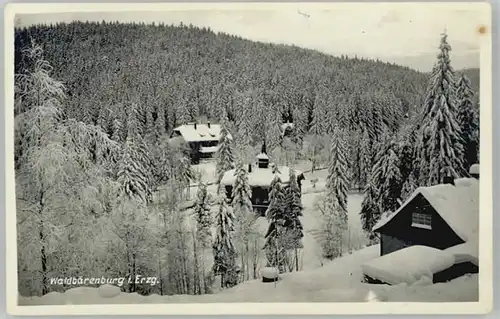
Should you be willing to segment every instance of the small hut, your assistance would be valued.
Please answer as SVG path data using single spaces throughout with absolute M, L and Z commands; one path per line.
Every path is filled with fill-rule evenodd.
M 434 269 L 431 273 L 427 274 L 433 282 L 444 282 L 468 273 L 477 273 L 479 269 L 478 257 L 479 221 L 479 183 L 478 178 L 446 179 L 445 183 L 428 187 L 419 187 L 401 207 L 394 212 L 382 217 L 372 230 L 380 235 L 380 257 L 365 264 L 363 269 L 366 281 L 370 283 L 384 283 L 395 284 L 412 279 L 418 280 L 422 275 L 422 269 Z M 396 271 L 412 276 L 407 276 L 393 277 Z M 474 176 L 475 170 L 479 171 L 477 166 L 469 172 Z

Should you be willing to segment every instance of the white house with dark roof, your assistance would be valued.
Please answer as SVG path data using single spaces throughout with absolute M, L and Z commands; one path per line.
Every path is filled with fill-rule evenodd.
M 198 123 L 190 123 L 179 126 L 174 129 L 170 137 L 171 138 L 182 138 L 189 146 L 191 150 L 191 158 L 193 163 L 198 163 L 200 159 L 205 159 L 213 157 L 218 148 L 218 144 L 221 136 L 221 125 L 209 123 L 204 124 Z

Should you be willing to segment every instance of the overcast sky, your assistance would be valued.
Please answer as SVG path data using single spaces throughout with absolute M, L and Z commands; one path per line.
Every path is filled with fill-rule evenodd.
M 479 25 L 484 22 L 484 15 L 479 14 L 481 8 L 473 6 L 459 8 L 453 5 L 436 7 L 428 4 L 423 4 L 407 6 L 390 4 L 370 4 L 366 3 L 356 6 L 326 6 L 322 8 L 302 3 L 291 4 L 277 8 L 256 7 L 227 9 L 223 8 L 197 10 L 141 12 L 86 12 L 35 14 L 16 15 L 16 25 L 27 25 L 39 23 L 69 22 L 74 20 L 89 21 L 119 21 L 123 22 L 140 21 L 148 23 L 162 21 L 168 24 L 190 24 L 209 27 L 213 30 L 234 34 L 252 40 L 276 43 L 292 44 L 334 55 L 347 54 L 379 59 L 396 63 L 424 71 L 431 69 L 436 57 L 440 35 L 446 28 L 452 51 L 452 64 L 455 69 L 479 67 L 479 36 L 477 30 Z

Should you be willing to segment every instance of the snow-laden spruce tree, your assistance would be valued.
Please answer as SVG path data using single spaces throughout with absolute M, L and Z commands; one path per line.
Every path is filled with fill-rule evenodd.
M 238 278 L 236 264 L 237 252 L 233 243 L 232 237 L 234 230 L 234 223 L 235 217 L 233 213 L 227 205 L 227 199 L 223 191 L 220 191 L 217 199 L 218 206 L 215 218 L 215 223 L 216 231 L 213 246 L 214 263 L 213 267 L 214 275 L 221 275 L 221 288 L 226 288 L 234 286 L 238 283 Z
M 347 198 L 347 194 L 349 182 L 348 177 L 347 149 L 345 145 L 345 136 L 340 129 L 335 129 L 332 139 L 328 168 L 328 174 L 326 182 L 326 190 L 324 198 L 322 198 L 323 203 L 318 203 L 317 207 L 322 213 L 324 219 L 322 232 L 324 236 L 323 245 L 323 249 L 324 257 L 331 259 L 336 257 L 342 254 L 344 243 L 343 239 L 348 229 Z
M 131 199 L 137 199 L 145 203 L 147 202 L 149 194 L 149 188 L 148 181 L 143 164 L 139 160 L 140 156 L 131 136 L 128 136 L 123 149 L 123 154 L 118 165 L 118 181 L 122 187 L 122 191 Z
M 216 163 L 217 183 L 221 183 L 220 182 L 225 172 L 235 168 L 234 160 L 235 162 L 233 144 L 232 138 L 226 126 L 227 124 L 227 120 L 221 125 L 221 134 L 219 142 L 219 147 L 216 154 Z
M 165 137 L 166 132 L 165 113 L 164 109 L 160 107 L 157 107 L 156 111 L 157 115 L 157 117 L 154 123 L 156 141 L 160 141 L 161 139 Z
M 206 184 L 200 183 L 197 193 L 197 200 L 193 211 L 196 219 L 196 232 L 193 240 L 195 283 L 196 288 L 200 294 L 208 292 L 211 287 L 207 287 L 207 281 L 205 269 L 205 250 L 210 247 L 212 234 L 211 229 L 213 221 L 210 205 L 212 201 L 210 194 L 208 193 Z
M 238 253 L 241 259 L 241 264 L 243 268 L 241 271 L 242 276 L 246 276 L 248 270 L 246 267 L 248 259 L 249 243 L 249 239 L 255 217 L 251 200 L 252 194 L 248 179 L 248 172 L 244 165 L 242 160 L 240 159 L 236 165 L 235 174 L 235 180 L 233 184 L 232 195 L 232 206 L 235 217 L 235 244 L 237 245 Z
M 359 148 L 360 148 L 359 153 L 360 162 L 359 164 L 361 173 L 360 174 L 360 184 L 361 189 L 367 185 L 373 162 L 373 153 L 371 145 L 371 141 L 369 136 L 368 129 L 364 129 L 362 134 L 360 143 Z
M 376 238 L 372 232 L 372 228 L 384 213 L 393 211 L 399 207 L 401 198 L 401 192 L 404 182 L 401 175 L 398 144 L 392 140 L 387 131 L 381 135 L 381 140 L 376 146 L 379 150 L 376 155 L 374 163 L 369 177 L 369 181 L 364 191 L 365 196 L 362 205 L 361 212 L 360 212 L 363 228 L 368 234 L 370 241 L 374 242 Z
M 379 194 L 371 178 L 369 178 L 367 183 L 364 189 L 364 198 L 362 202 L 360 214 L 361 221 L 363 230 L 367 233 L 370 243 L 377 243 L 377 238 L 372 230 L 373 226 L 376 224 L 380 217 L 380 211 L 378 203 Z
M 467 171 L 470 167 L 470 166 L 478 162 L 479 132 L 479 122 L 478 113 L 475 111 L 473 102 L 474 94 L 472 90 L 470 80 L 463 73 L 457 83 L 456 96 L 457 94 L 457 121 L 460 128 L 462 147 L 464 151 L 464 167 Z
M 268 110 L 268 115 L 265 120 L 266 122 L 266 132 L 265 136 L 266 140 L 266 144 L 269 154 L 275 154 L 275 151 L 279 151 L 281 145 L 282 139 L 282 131 L 281 127 L 282 123 L 282 116 L 281 111 L 277 108 L 272 108 Z
M 401 194 L 401 198 L 402 202 L 406 201 L 413 193 L 417 188 L 417 183 L 416 178 L 415 178 L 413 173 L 411 173 L 409 177 L 404 183 L 402 187 Z
M 381 158 L 379 163 L 374 166 L 380 167 L 383 180 L 383 184 L 379 185 L 379 203 L 382 212 L 394 211 L 399 207 L 400 203 L 401 191 L 403 183 L 400 170 L 400 161 L 398 155 L 397 143 L 391 143 L 386 152 Z
M 293 250 L 294 260 L 295 261 L 294 266 L 297 272 L 299 268 L 298 249 L 302 247 L 301 240 L 303 236 L 303 227 L 299 217 L 302 216 L 302 212 L 303 208 L 301 200 L 301 193 L 294 170 L 290 169 L 289 179 L 290 181 L 289 186 L 286 190 L 285 201 L 285 209 L 284 213 L 286 221 L 286 248 Z
M 239 160 L 236 166 L 235 173 L 235 180 L 233 184 L 232 195 L 232 206 L 236 215 L 251 214 L 253 210 L 251 200 L 251 188 L 249 184 L 248 176 L 248 172 L 244 166 L 243 161 Z
M 196 203 L 194 209 L 194 213 L 196 217 L 197 225 L 197 235 L 199 243 L 201 244 L 203 248 L 209 247 L 210 243 L 211 233 L 211 228 L 213 221 L 211 212 L 210 203 L 212 200 L 210 194 L 208 193 L 206 184 L 200 183 L 197 194 L 197 198 Z
M 285 271 L 286 263 L 286 248 L 283 241 L 286 229 L 284 228 L 287 221 L 285 214 L 285 207 L 286 203 L 285 192 L 280 178 L 278 173 L 276 173 L 270 185 L 269 198 L 269 205 L 266 211 L 266 218 L 269 223 L 268 229 L 265 235 L 265 241 L 264 248 L 266 251 L 266 255 L 269 267 L 275 267 L 281 271 Z
M 309 133 L 313 135 L 320 136 L 324 134 L 326 130 L 325 125 L 325 121 L 326 113 L 323 107 L 323 103 L 321 100 L 320 96 L 318 95 L 314 103 L 312 113 L 312 120 L 310 124 Z
M 247 92 L 237 93 L 235 97 L 235 102 L 238 106 L 238 111 L 236 121 L 236 128 L 234 137 L 238 150 L 239 157 L 245 162 L 253 161 L 252 146 L 252 140 L 254 133 L 254 117 L 255 115 L 252 109 L 252 100 L 253 96 L 251 91 Z
M 341 131 L 337 129 L 334 133 L 330 150 L 330 156 L 328 166 L 328 173 L 326 181 L 326 195 L 329 201 L 331 201 L 336 213 L 338 214 L 341 220 L 345 221 L 345 225 L 347 228 L 347 195 L 349 184 L 349 180 L 348 175 L 349 165 L 347 161 L 347 148 L 345 144 L 345 134 Z
M 450 61 L 449 52 L 451 48 L 447 41 L 447 35 L 443 33 L 439 49 L 440 51 L 437 57 L 437 61 L 433 69 L 427 90 L 421 118 L 420 139 L 418 147 L 419 173 L 420 180 L 419 184 L 423 186 L 428 186 L 441 183 L 446 176 L 458 177 L 464 174 L 463 159 L 463 149 L 460 137 L 460 128 L 455 117 L 456 111 L 456 107 L 454 71 L 451 66 Z
M 128 109 L 127 124 L 127 135 L 123 149 L 123 153 L 118 165 L 118 180 L 124 189 L 124 192 L 130 197 L 136 197 L 146 203 L 151 202 L 152 188 L 154 181 L 153 166 L 147 145 L 141 136 L 141 132 L 140 127 L 137 110 L 135 105 L 131 105 Z

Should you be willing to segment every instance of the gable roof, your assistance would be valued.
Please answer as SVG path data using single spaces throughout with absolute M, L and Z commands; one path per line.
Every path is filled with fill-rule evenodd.
M 209 128 L 207 124 L 196 124 L 196 130 L 194 124 L 186 124 L 175 128 L 173 130 L 179 132 L 184 139 L 188 142 L 209 141 L 217 141 L 220 139 L 221 129 L 221 125 L 217 124 L 210 124 Z
M 269 186 L 273 180 L 275 176 L 272 167 L 266 168 L 252 167 L 252 171 L 248 173 L 248 181 L 250 186 L 259 186 L 264 187 Z M 235 169 L 233 169 L 225 172 L 221 180 L 221 184 L 227 186 L 232 186 L 236 179 L 235 173 Z M 283 166 L 278 166 L 279 176 L 283 184 L 289 183 L 289 175 L 290 171 L 289 167 Z M 301 175 L 303 172 L 296 170 L 294 172 L 297 177 Z
M 394 212 L 382 217 L 372 229 L 375 232 L 388 223 L 407 205 L 412 202 L 417 195 L 421 194 L 442 218 L 462 240 L 474 242 L 478 240 L 479 222 L 479 181 L 473 178 L 463 178 L 455 180 L 455 185 L 447 184 L 443 184 L 427 187 L 419 187 L 402 206 Z

